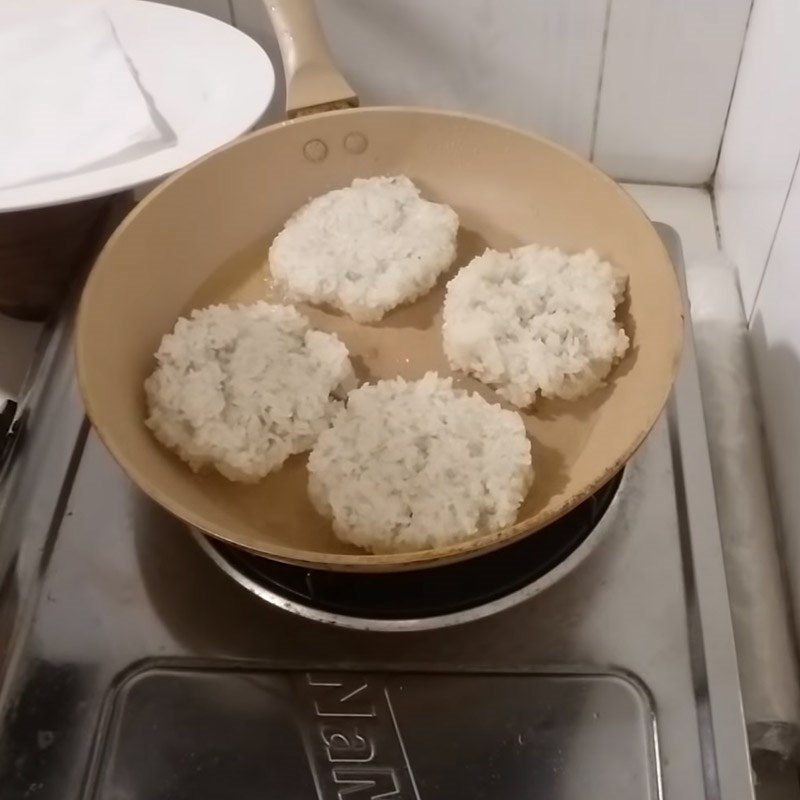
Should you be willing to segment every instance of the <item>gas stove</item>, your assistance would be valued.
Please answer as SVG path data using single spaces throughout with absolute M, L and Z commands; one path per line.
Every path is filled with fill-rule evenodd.
M 609 525 L 612 514 L 603 522 L 604 515 L 615 498 L 622 479 L 621 471 L 596 493 L 560 519 L 541 531 L 486 554 L 445 566 L 380 574 L 309 569 L 267 559 L 195 532 L 197 542 L 216 564 L 242 586 L 267 602 L 306 618 L 360 630 L 389 631 L 435 629 L 460 624 L 489 616 L 529 598 L 560 578 L 592 550 L 586 539 L 598 540 Z
M 2 657 L 0 795 L 4 798 L 134 800 L 308 798 L 418 798 L 496 800 L 531 798 L 750 798 L 752 787 L 728 601 L 691 332 L 669 405 L 635 458 L 592 502 L 545 532 L 474 563 L 385 578 L 324 575 L 266 562 L 192 533 L 140 494 L 117 468 L 85 421 L 73 384 L 68 319 L 54 328 L 30 393 L 27 431 L 0 490 L 0 643 Z M 671 228 L 658 227 L 682 276 L 681 244 Z

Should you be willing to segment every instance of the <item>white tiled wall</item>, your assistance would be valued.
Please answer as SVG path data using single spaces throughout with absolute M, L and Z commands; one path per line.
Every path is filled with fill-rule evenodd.
M 316 0 L 336 60 L 365 103 L 404 103 L 470 110 L 515 123 L 552 137 L 588 157 L 593 153 L 598 164 L 618 178 L 695 185 L 710 179 L 715 165 L 751 2 L 749 0 L 444 0 Z M 261 42 L 277 63 L 278 52 L 261 0 L 168 0 L 224 19 L 229 14 L 234 24 Z M 267 120 L 280 119 L 282 96 L 277 96 Z
M 800 622 L 800 375 L 800 176 L 798 169 L 800 139 L 800 3 L 795 0 L 755 0 L 715 183 L 718 220 L 722 246 L 738 266 L 745 310 L 749 317 L 755 365 L 760 385 L 764 423 L 771 457 L 774 489 L 782 523 L 787 565 L 794 591 L 795 619 Z
M 751 320 L 751 333 L 757 373 L 760 381 L 764 420 L 772 463 L 774 487 L 782 521 L 788 569 L 794 590 L 795 618 L 800 623 L 800 310 L 800 181 L 800 176 L 796 176 L 786 203 Z
M 727 253 L 739 265 L 741 288 L 746 311 L 751 314 L 800 149 L 800 2 L 796 0 L 756 0 L 753 10 L 721 154 L 715 189 L 721 236 Z
M 714 169 L 742 46 L 751 0 L 613 0 L 609 28 L 594 156 L 597 164 L 613 175 L 664 183 L 698 184 L 708 180 Z
M 458 0 L 454 2 L 409 0 L 318 0 L 317 4 L 337 61 L 366 104 L 419 104 L 477 112 L 537 130 L 588 156 L 590 151 L 606 14 L 606 0 L 559 0 L 555 2 L 493 2 L 489 0 Z

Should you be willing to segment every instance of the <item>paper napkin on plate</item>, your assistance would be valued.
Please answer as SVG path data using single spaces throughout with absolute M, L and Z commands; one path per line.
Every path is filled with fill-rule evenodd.
M 74 2 L 54 7 L 55 13 L 9 24 L 0 24 L 0 189 L 99 166 L 127 151 L 148 144 L 168 143 L 174 136 L 166 123 L 155 114 L 118 39 L 109 15 L 100 5 Z

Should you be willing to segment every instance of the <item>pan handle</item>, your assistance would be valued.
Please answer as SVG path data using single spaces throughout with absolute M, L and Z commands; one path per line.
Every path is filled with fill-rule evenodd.
M 335 66 L 319 21 L 313 0 L 263 0 L 277 37 L 285 70 L 287 114 L 289 118 L 338 108 L 358 106 L 358 97 Z

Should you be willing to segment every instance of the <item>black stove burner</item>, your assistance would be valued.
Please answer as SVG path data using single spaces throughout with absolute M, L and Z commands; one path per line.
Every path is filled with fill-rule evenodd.
M 329 613 L 374 619 L 416 619 L 453 613 L 480 606 L 512 593 L 540 578 L 564 560 L 587 538 L 608 507 L 620 483 L 621 472 L 591 497 L 547 528 L 488 554 L 452 564 L 419 570 L 375 574 L 316 570 L 270 560 L 216 540 L 209 541 L 230 566 L 257 584 L 285 598 Z

